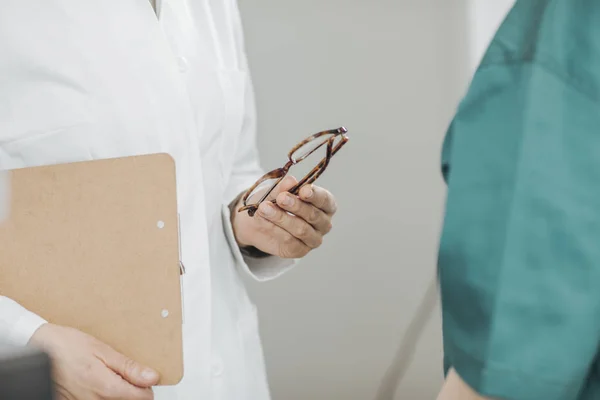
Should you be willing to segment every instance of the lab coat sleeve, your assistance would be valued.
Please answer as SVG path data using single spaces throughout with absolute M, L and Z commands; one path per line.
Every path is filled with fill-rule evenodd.
M 225 202 L 223 206 L 223 221 L 230 246 L 239 267 L 253 278 L 260 281 L 266 281 L 277 277 L 290 269 L 296 264 L 296 260 L 283 259 L 275 256 L 256 258 L 242 255 L 233 233 L 230 216 L 232 211 L 229 206 L 233 200 L 253 184 L 264 174 L 260 164 L 257 146 L 256 123 L 256 110 L 253 86 L 245 52 L 241 21 L 236 1 L 230 1 L 233 5 L 232 13 L 235 41 L 237 45 L 237 57 L 239 61 L 239 68 L 246 74 L 245 85 L 244 119 L 237 145 L 236 154 L 232 171 L 225 194 Z
M 0 342 L 4 342 L 12 345 L 23 346 L 27 344 L 37 329 L 47 321 L 26 309 L 14 301 L 4 296 L 0 296 Z
M 438 264 L 442 299 L 443 330 L 446 371 L 453 367 L 465 382 L 483 396 L 511 400 L 578 400 L 597 357 L 600 340 L 600 222 L 598 203 L 600 196 L 600 146 L 598 102 L 589 94 L 536 60 L 517 63 L 487 65 L 479 70 L 451 126 L 444 156 L 448 193 Z

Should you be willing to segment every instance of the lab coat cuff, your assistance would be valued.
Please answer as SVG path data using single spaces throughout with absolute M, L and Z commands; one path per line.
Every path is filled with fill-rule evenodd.
M 34 333 L 43 325 L 47 323 L 43 318 L 27 310 L 23 309 L 23 313 L 12 326 L 8 334 L 8 342 L 13 345 L 18 346 L 23 346 L 27 345 Z
M 231 221 L 231 210 L 228 205 L 224 205 L 222 209 L 223 222 L 227 239 L 236 262 L 240 269 L 246 273 L 252 278 L 261 282 L 272 280 L 280 276 L 291 269 L 297 264 L 298 260 L 294 259 L 284 259 L 276 256 L 260 257 L 254 257 L 242 254 L 235 238 Z

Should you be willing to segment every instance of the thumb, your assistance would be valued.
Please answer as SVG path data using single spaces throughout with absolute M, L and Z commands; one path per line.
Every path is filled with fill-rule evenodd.
M 295 177 L 287 175 L 280 183 L 279 183 L 271 193 L 269 197 L 270 198 L 276 198 L 278 194 L 288 191 L 294 187 L 298 182 Z
M 148 367 L 142 365 L 107 346 L 103 355 L 103 360 L 105 365 L 133 385 L 144 388 L 148 388 L 157 384 L 160 378 L 158 372 Z

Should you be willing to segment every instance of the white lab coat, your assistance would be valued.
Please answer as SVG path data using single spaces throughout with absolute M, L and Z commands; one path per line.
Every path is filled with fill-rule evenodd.
M 184 333 L 185 377 L 178 386 L 154 389 L 158 400 L 263 400 L 269 397 L 255 308 L 248 297 L 239 273 L 244 271 L 259 280 L 274 278 L 293 264 L 274 257 L 260 260 L 243 259 L 235 242 L 229 220 L 228 204 L 261 175 L 255 143 L 255 115 L 253 95 L 244 52 L 241 24 L 235 0 L 161 0 L 157 4 L 158 19 L 148 0 L 0 0 L 0 169 L 4 169 L 161 152 L 169 152 L 176 161 L 183 262 L 187 270 L 184 280 Z M 0 339 L 24 344 L 44 321 L 8 298 L 0 297 Z

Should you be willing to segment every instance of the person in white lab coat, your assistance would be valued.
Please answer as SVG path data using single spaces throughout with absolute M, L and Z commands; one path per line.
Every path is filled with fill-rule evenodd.
M 325 234 L 329 232 L 336 205 L 332 195 L 320 187 L 303 187 L 299 197 L 278 196 L 278 208 L 265 203 L 253 219 L 245 213 L 231 212 L 239 195 L 262 175 L 255 143 L 255 103 L 245 55 L 240 17 L 235 0 L 162 0 L 153 8 L 149 0 L 0 0 L 0 169 L 6 169 L 161 152 L 167 152 L 176 159 L 183 262 L 187 270 L 184 280 L 184 379 L 176 386 L 150 388 L 156 383 L 157 375 L 77 330 L 48 323 L 7 297 L 0 297 L 0 340 L 42 346 L 54 357 L 58 399 L 265 400 L 269 395 L 255 308 L 246 293 L 240 271 L 262 281 L 273 279 L 291 267 L 294 261 L 320 245 Z M 286 180 L 281 190 L 291 187 L 294 181 Z M 294 201 L 286 206 L 284 198 Z

